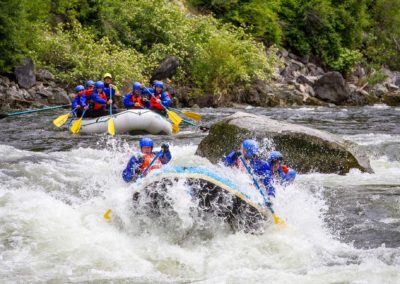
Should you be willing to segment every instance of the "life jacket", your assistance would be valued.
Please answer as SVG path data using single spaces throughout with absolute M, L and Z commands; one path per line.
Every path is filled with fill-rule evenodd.
M 87 91 L 86 89 L 84 93 L 86 97 L 86 103 L 89 105 L 90 104 L 91 96 L 93 92 L 94 89 L 88 89 Z
M 132 94 L 131 100 L 133 104 L 133 105 L 138 102 L 139 103 L 139 107 L 134 106 L 131 108 L 135 108 L 134 109 L 136 108 L 139 109 L 143 108 L 143 106 L 142 99 L 140 95 L 136 96 L 134 95 L 136 94 Z
M 151 96 L 150 101 L 150 108 L 152 109 L 161 110 L 159 111 L 164 111 L 164 107 L 161 106 L 161 104 L 157 103 L 156 99 L 161 99 L 161 94 L 153 94 L 155 95 Z
M 286 175 L 289 171 L 289 169 L 286 165 L 282 165 L 282 170 Z
M 94 104 L 93 109 L 96 110 L 100 110 L 104 108 L 106 106 L 101 104 L 95 103 Z M 104 92 L 100 94 L 99 95 L 100 98 L 105 100 L 106 101 L 107 101 L 107 97 L 105 93 Z
M 247 171 L 240 158 L 236 158 L 238 159 L 236 160 L 235 165 L 241 172 L 246 173 Z M 250 167 L 249 164 L 248 166 Z M 245 161 L 246 163 L 246 160 Z
M 140 167 L 142 173 L 143 173 L 145 169 L 149 166 L 152 160 L 154 159 L 155 155 L 153 152 L 151 155 L 146 155 L 143 157 L 144 161 L 143 163 Z M 162 167 L 162 164 L 159 158 L 158 157 L 150 168 L 149 168 L 144 176 L 145 176 L 153 170 L 156 169 L 158 169 Z

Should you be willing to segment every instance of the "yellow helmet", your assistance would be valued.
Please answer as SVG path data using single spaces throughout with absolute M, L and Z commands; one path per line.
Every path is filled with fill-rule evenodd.
M 112 79 L 112 75 L 110 73 L 106 73 L 103 75 L 103 79 L 108 78 L 108 77 Z

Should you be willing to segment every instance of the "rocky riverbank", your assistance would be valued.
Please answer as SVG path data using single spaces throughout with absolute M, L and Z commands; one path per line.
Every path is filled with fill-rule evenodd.
M 177 86 L 173 89 L 174 83 L 169 84 L 168 90 L 173 94 L 176 105 L 180 107 L 190 107 L 194 106 L 205 107 L 218 107 L 235 106 L 235 104 L 245 104 L 266 107 L 281 107 L 306 105 L 323 106 L 355 106 L 372 105 L 378 103 L 382 103 L 392 106 L 400 105 L 400 72 L 382 69 L 383 77 L 380 83 L 372 85 L 367 80 L 372 74 L 367 74 L 363 66 L 357 66 L 354 72 L 345 78 L 339 72 L 327 72 L 317 65 L 284 50 L 278 52 L 282 62 L 281 68 L 277 69 L 271 82 L 266 82 L 258 80 L 246 85 L 238 85 L 232 93 L 219 96 L 208 95 L 198 96 L 191 95 L 193 89 L 188 86 Z M 46 105 L 69 104 L 73 96 L 62 84 L 58 83 L 54 75 L 43 69 L 36 70 L 34 64 L 31 59 L 26 59 L 25 63 L 15 68 L 14 79 L 0 76 L 0 109 L 6 111 L 13 109 L 21 109 Z M 152 74 L 151 80 L 164 80 L 168 83 L 173 81 L 174 76 L 179 65 L 179 60 L 172 56 L 166 58 Z M 128 92 L 130 85 L 121 90 Z
M 283 62 L 282 66 L 276 71 L 271 82 L 255 81 L 247 86 L 239 85 L 233 93 L 219 97 L 206 96 L 200 97 L 190 97 L 190 89 L 184 87 L 177 90 L 177 98 L 183 106 L 226 106 L 237 104 L 247 104 L 255 106 L 270 107 L 281 106 L 281 107 L 306 105 L 325 106 L 341 105 L 346 106 L 360 106 L 381 103 L 393 106 L 400 105 L 400 72 L 388 70 L 382 67 L 382 81 L 371 86 L 367 79 L 379 71 L 372 71 L 368 75 L 363 66 L 357 66 L 353 73 L 344 78 L 339 72 L 325 71 L 319 66 L 284 50 L 280 50 L 278 54 Z

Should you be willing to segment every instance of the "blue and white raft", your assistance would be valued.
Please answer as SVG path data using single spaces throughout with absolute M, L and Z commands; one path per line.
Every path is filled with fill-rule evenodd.
M 222 220 L 230 225 L 233 230 L 240 230 L 251 231 L 256 230 L 268 220 L 271 220 L 271 214 L 261 203 L 262 197 L 259 200 L 247 194 L 236 184 L 230 180 L 219 175 L 205 168 L 199 167 L 166 167 L 160 170 L 152 172 L 152 174 L 144 179 L 142 185 L 134 190 L 133 197 L 134 205 L 143 204 L 147 209 L 145 214 L 156 216 L 161 216 L 166 209 L 172 209 L 174 205 L 174 198 L 170 197 L 168 192 L 175 187 L 183 190 L 178 194 L 183 194 L 182 198 L 188 198 L 195 205 L 196 211 L 196 216 L 205 215 Z

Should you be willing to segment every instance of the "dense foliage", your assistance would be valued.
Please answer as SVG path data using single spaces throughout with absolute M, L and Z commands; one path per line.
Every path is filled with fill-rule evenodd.
M 189 0 L 189 3 L 204 12 L 210 11 L 218 18 L 244 28 L 258 39 L 263 41 L 268 45 L 274 44 L 282 46 L 303 57 L 315 56 L 319 62 L 330 68 L 344 73 L 349 72 L 354 64 L 362 60 L 374 64 L 384 64 L 393 69 L 400 70 L 400 0 L 231 0 L 227 1 L 213 0 Z
M 97 80 L 106 71 L 115 74 L 118 84 L 130 83 L 134 80 L 146 80 L 165 57 L 171 55 L 177 56 L 182 64 L 174 79 L 176 84 L 190 85 L 196 93 L 203 92 L 218 94 L 226 94 L 235 84 L 249 82 L 254 79 L 269 79 L 277 60 L 274 54 L 267 56 L 264 46 L 256 42 L 240 28 L 227 24 L 222 24 L 210 16 L 189 16 L 175 4 L 165 0 L 151 0 L 147 1 L 129 0 L 120 1 L 112 0 L 51 0 L 29 1 L 0 0 L 3 7 L 7 7 L 0 19 L 2 25 L 0 33 L 6 36 L 7 41 L 2 41 L 2 47 L 8 52 L 0 54 L 0 67 L 2 72 L 10 71 L 16 62 L 23 56 L 29 55 L 34 58 L 36 64 L 51 70 L 58 78 L 72 85 L 87 79 Z

